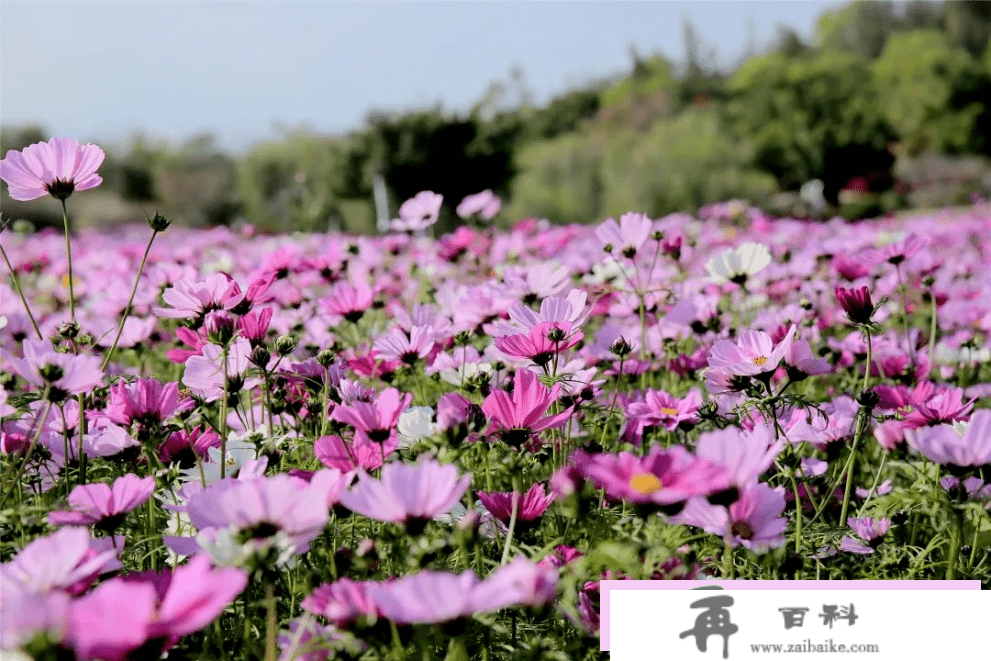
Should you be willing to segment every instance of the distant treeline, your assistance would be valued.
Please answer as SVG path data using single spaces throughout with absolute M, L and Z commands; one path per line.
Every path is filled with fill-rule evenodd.
M 632 209 L 658 216 L 736 197 L 795 213 L 796 191 L 806 180 L 821 179 L 826 201 L 839 207 L 842 188 L 857 188 L 861 205 L 849 213 L 877 213 L 911 204 L 960 204 L 987 182 L 991 137 L 991 2 L 857 2 L 821 16 L 812 45 L 784 28 L 770 52 L 751 55 L 732 71 L 721 71 L 691 23 L 685 25 L 687 51 L 680 67 L 662 57 L 631 53 L 632 71 L 622 79 L 590 84 L 535 108 L 517 71 L 508 83 L 497 82 L 467 116 L 431 109 L 393 114 L 371 113 L 363 129 L 338 137 L 299 133 L 257 146 L 239 158 L 218 150 L 208 135 L 178 147 L 137 138 L 127 154 L 109 157 L 103 171 L 108 187 L 129 203 L 158 206 L 189 224 L 229 223 L 241 219 L 265 230 L 320 230 L 332 227 L 359 232 L 374 231 L 373 180 L 379 175 L 387 186 L 391 215 L 402 201 L 428 188 L 445 196 L 445 224 L 454 223 L 453 209 L 464 196 L 490 187 L 505 199 L 504 219 L 538 216 L 557 222 L 591 222 Z M 48 136 L 37 128 L 3 131 L 3 149 L 17 149 Z M 5 216 L 22 211 L 4 195 Z

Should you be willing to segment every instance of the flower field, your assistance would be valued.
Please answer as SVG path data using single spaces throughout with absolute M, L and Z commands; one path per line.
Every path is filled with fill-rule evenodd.
M 251 228 L 180 229 L 161 216 L 114 233 L 2 233 L 3 279 L 0 288 L 0 469 L 3 479 L 0 531 L 0 647 L 14 658 L 59 659 L 574 659 L 599 658 L 599 579 L 976 579 L 991 589 L 991 206 L 856 223 L 774 219 L 735 201 L 653 220 L 635 212 L 591 226 L 558 226 L 533 218 L 498 231 L 499 200 L 487 191 L 457 205 L 466 224 L 450 235 L 429 236 L 444 200 L 427 191 L 404 203 L 391 233 L 375 237 L 316 234 L 256 235 Z M 53 140 L 7 156 L 1 173 L 16 200 L 54 195 L 71 218 L 73 197 L 100 184 L 98 148 Z

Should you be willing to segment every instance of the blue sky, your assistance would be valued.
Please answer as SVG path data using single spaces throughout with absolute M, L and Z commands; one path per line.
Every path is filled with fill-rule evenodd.
M 518 67 L 537 104 L 580 84 L 628 71 L 631 44 L 643 55 L 660 53 L 679 61 L 684 53 L 682 19 L 690 17 L 706 44 L 716 48 L 724 66 L 738 59 L 752 39 L 761 49 L 774 39 L 778 25 L 788 25 L 809 39 L 819 14 L 846 3 L 841 0 L 646 2 L 624 1 L 352 2 L 12 2 L 0 0 L 0 121 L 5 127 L 36 122 L 52 133 L 111 146 L 124 144 L 136 132 L 177 141 L 205 131 L 214 133 L 222 146 L 235 151 L 298 127 L 337 134 L 360 127 L 371 109 L 399 110 L 440 105 L 448 111 L 466 111 L 482 97 L 492 80 L 507 80 L 512 67 Z

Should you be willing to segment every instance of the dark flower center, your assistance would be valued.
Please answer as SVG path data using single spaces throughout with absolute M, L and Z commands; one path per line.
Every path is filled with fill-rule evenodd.
M 732 525 L 731 532 L 733 535 L 739 537 L 744 540 L 751 540 L 754 538 L 755 532 L 751 526 L 746 521 L 737 521 Z
M 66 180 L 56 179 L 56 180 L 46 185 L 46 190 L 54 197 L 60 200 L 64 200 L 70 196 L 74 191 L 74 182 L 70 180 Z

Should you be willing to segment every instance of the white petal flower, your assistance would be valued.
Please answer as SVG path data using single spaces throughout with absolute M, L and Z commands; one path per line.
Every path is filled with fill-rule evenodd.
M 433 420 L 434 412 L 431 407 L 418 406 L 409 408 L 400 415 L 397 425 L 400 437 L 400 447 L 408 447 L 418 441 L 435 433 L 435 426 Z
M 729 282 L 744 283 L 746 279 L 767 267 L 771 261 L 771 255 L 767 247 L 762 244 L 747 242 L 734 249 L 729 249 L 718 255 L 711 258 L 706 265 L 706 269 L 710 276 L 710 280 L 717 284 L 723 284 Z

